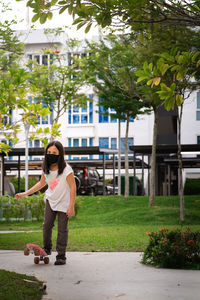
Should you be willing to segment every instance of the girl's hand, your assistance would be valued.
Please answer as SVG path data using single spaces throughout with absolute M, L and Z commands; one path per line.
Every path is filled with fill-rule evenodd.
M 27 196 L 26 192 L 21 192 L 23 193 L 19 193 L 15 195 L 16 199 L 19 200 L 24 197 Z
M 69 205 L 69 206 L 66 213 L 68 218 L 69 218 L 73 216 L 75 216 L 75 214 L 74 205 Z

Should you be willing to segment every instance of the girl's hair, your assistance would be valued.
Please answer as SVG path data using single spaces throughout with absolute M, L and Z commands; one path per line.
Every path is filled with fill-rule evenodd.
M 42 165 L 42 169 L 45 174 L 49 174 L 50 170 L 49 166 L 47 162 L 47 151 L 51 146 L 55 146 L 58 150 L 59 151 L 58 166 L 58 175 L 62 174 L 65 167 L 66 167 L 66 163 L 64 159 L 64 154 L 65 154 L 63 145 L 58 141 L 53 141 L 48 144 L 45 150 L 45 155 L 44 160 Z

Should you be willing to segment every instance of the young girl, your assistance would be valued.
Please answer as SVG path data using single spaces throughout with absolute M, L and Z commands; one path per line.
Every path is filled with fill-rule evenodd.
M 65 256 L 68 238 L 68 219 L 75 215 L 74 207 L 76 194 L 76 186 L 72 168 L 64 161 L 64 149 L 61 143 L 57 141 L 53 141 L 48 144 L 45 151 L 45 155 L 42 167 L 43 172 L 40 181 L 27 191 L 25 192 L 16 194 L 16 199 L 21 199 L 21 198 L 32 194 L 38 191 L 48 184 L 48 188 L 45 193 L 45 211 L 43 227 L 43 238 L 44 250 L 49 254 L 51 254 L 52 244 L 52 231 L 56 217 L 58 215 L 58 228 L 56 249 L 58 253 L 56 257 L 55 265 L 62 265 L 66 263 L 66 256 Z

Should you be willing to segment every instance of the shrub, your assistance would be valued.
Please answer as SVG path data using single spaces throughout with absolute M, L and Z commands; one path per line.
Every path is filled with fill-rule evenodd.
M 186 180 L 184 188 L 184 194 L 187 195 L 196 195 L 200 194 L 200 178 L 186 178 Z
M 194 232 L 191 231 L 190 228 L 185 228 L 187 229 L 181 231 L 180 229 L 170 230 L 163 228 L 158 232 L 152 232 L 146 233 L 149 235 L 150 239 L 149 243 L 143 254 L 142 263 L 165 268 L 178 268 L 200 269 L 200 231 Z
M 44 212 L 44 202 L 43 197 L 45 196 L 39 193 L 38 195 L 35 195 L 23 198 L 17 201 L 15 197 L 11 197 L 5 196 L 0 197 L 0 202 L 1 218 L 5 218 L 7 221 L 14 218 L 14 219 L 19 220 L 35 219 L 39 220 L 43 218 Z
M 17 201 L 15 197 L 1 196 L 0 199 L 0 219 L 5 218 L 6 220 L 7 221 L 14 218 L 14 219 L 19 220 L 26 220 L 35 219 L 38 221 L 42 220 L 44 216 L 44 209 L 45 205 L 44 198 L 44 194 L 38 193 L 38 194 L 26 197 L 19 200 L 18 199 Z M 77 197 L 77 199 L 75 205 L 75 212 L 77 215 L 80 204 L 81 206 L 82 197 Z
M 28 184 L 28 188 L 30 188 L 38 182 L 39 178 L 39 176 L 29 176 Z M 18 190 L 18 178 L 16 177 L 10 177 L 12 178 L 8 178 L 10 182 L 14 185 L 15 191 L 17 194 Z M 25 177 L 21 177 L 20 180 L 20 188 L 21 192 L 25 191 Z

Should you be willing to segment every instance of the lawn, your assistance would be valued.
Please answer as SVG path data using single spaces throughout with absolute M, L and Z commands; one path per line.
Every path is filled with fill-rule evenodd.
M 185 220 L 182 224 L 179 219 L 179 197 L 175 196 L 165 197 L 156 197 L 154 207 L 148 207 L 148 197 L 139 197 L 133 196 L 127 201 L 121 196 L 111 196 L 79 197 L 80 204 L 77 216 L 71 219 L 69 225 L 69 236 L 68 251 L 143 251 L 148 243 L 148 237 L 145 232 L 156 231 L 163 227 L 169 228 L 176 227 L 185 227 L 189 226 L 196 230 L 200 230 L 200 195 L 198 196 L 185 196 Z M 26 243 L 30 242 L 42 245 L 42 222 L 29 221 L 25 222 L 0 222 L 0 230 L 37 230 L 37 232 L 26 233 L 0 234 L 0 249 L 10 249 L 23 250 Z M 56 225 L 53 231 L 53 242 L 55 251 L 56 237 Z
M 18 300 L 22 299 L 31 300 L 40 300 L 42 297 L 44 293 L 43 286 L 42 282 L 38 281 L 35 277 L 18 274 L 14 272 L 4 271 L 6 270 L 0 270 L 0 299 L 3 300 L 11 300 L 15 299 Z

